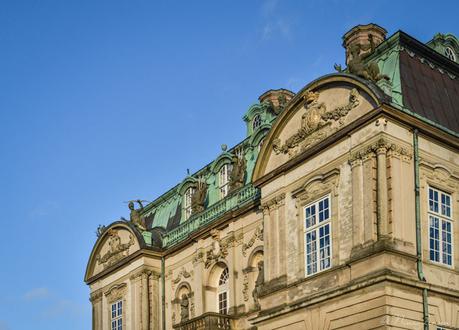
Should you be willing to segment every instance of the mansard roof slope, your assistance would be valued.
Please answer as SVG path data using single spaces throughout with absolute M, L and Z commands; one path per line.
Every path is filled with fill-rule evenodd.
M 261 101 L 250 106 L 243 118 L 247 126 L 247 135 L 245 139 L 232 148 L 227 149 L 226 145 L 222 145 L 222 152 L 218 157 L 193 174 L 189 174 L 183 181 L 144 207 L 143 214 L 146 220 L 147 229 L 162 228 L 169 231 L 177 227 L 185 221 L 182 211 L 182 207 L 183 195 L 186 189 L 191 186 L 200 178 L 204 178 L 209 187 L 206 200 L 206 207 L 210 207 L 220 201 L 218 194 L 218 172 L 222 165 L 230 163 L 234 155 L 241 154 L 245 157 L 246 163 L 245 185 L 249 183 L 259 150 L 258 146 L 267 133 L 278 114 L 273 109 L 273 105 L 267 102 Z M 260 115 L 261 119 L 261 123 L 259 127 L 254 130 L 252 126 L 252 120 L 256 115 Z M 284 89 L 274 90 L 294 96 L 293 92 Z
M 390 78 L 393 103 L 409 111 L 413 115 L 456 135 L 459 133 L 459 110 L 457 106 L 459 99 L 459 64 L 449 59 L 439 52 L 402 31 L 398 31 L 377 47 L 373 54 L 369 56 L 368 61 L 376 61 L 382 72 Z

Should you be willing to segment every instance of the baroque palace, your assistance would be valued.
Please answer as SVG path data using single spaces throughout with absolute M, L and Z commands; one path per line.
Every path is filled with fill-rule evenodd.
M 232 148 L 224 147 L 216 159 L 150 203 L 143 205 L 141 200 L 129 202 L 130 220 L 122 219 L 98 228 L 98 236 L 88 262 L 84 281 L 89 285 L 94 330 L 210 329 L 459 329 L 459 40 L 451 34 L 438 34 L 425 44 L 399 30 L 389 38 L 384 28 L 374 24 L 356 26 L 343 36 L 346 66 L 335 65 L 336 72 L 309 82 L 296 94 L 286 89 L 270 90 L 261 95 L 258 103 L 251 106 L 243 117 L 247 130 L 247 138 Z

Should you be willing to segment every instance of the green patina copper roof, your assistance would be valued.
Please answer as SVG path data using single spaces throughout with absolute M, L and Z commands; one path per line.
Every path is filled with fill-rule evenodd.
M 149 204 L 145 206 L 143 213 L 147 221 L 147 228 L 161 227 L 165 229 L 167 233 L 164 244 L 168 245 L 174 243 L 183 238 L 184 232 L 189 233 L 190 226 L 196 229 L 231 209 L 241 206 L 259 196 L 258 191 L 250 185 L 250 181 L 259 151 L 259 146 L 277 116 L 271 104 L 264 102 L 250 106 L 243 118 L 247 126 L 247 136 L 243 141 L 228 150 L 222 148 L 222 153 L 211 162 L 196 172 L 188 176 L 184 180 Z M 218 182 L 219 169 L 225 164 L 231 163 L 234 154 L 242 154 L 246 161 L 245 186 L 221 200 Z M 199 178 L 204 178 L 207 185 L 206 210 L 186 220 L 182 208 L 184 191 Z M 256 116 L 259 123 L 254 129 L 253 124 Z M 183 226 L 186 222 L 187 226 Z

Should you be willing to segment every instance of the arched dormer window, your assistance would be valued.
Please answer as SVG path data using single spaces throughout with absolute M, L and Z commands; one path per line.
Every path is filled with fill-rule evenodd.
M 229 190 L 229 176 L 231 168 L 230 169 L 231 165 L 229 164 L 225 164 L 220 168 L 219 175 L 219 184 L 220 196 L 223 200 L 228 194 Z
M 261 118 L 260 114 L 258 114 L 253 118 L 252 123 L 252 131 L 255 132 L 261 125 Z
M 185 216 L 185 220 L 186 220 L 191 216 L 192 212 L 192 201 L 191 203 L 193 192 L 194 194 L 195 189 L 194 187 L 190 187 L 185 191 L 183 205 L 184 205 L 183 209 Z
M 453 61 L 456 61 L 456 56 L 453 49 L 450 47 L 446 47 L 445 52 L 445 56 L 448 58 Z
M 218 313 L 223 314 L 227 314 L 228 312 L 228 305 L 229 283 L 229 272 L 228 267 L 225 267 L 222 272 L 220 276 L 217 290 L 218 298 L 218 303 L 217 310 L 218 308 Z

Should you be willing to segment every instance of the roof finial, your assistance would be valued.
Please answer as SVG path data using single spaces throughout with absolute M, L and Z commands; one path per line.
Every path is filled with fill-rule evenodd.
M 225 152 L 227 151 L 227 145 L 226 144 L 222 144 L 221 147 L 222 151 Z

